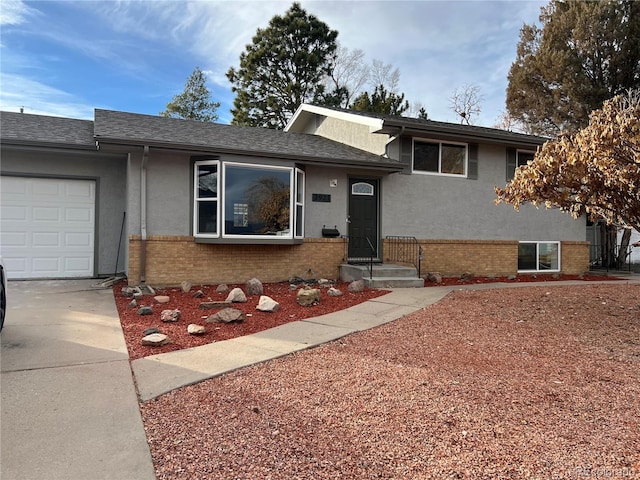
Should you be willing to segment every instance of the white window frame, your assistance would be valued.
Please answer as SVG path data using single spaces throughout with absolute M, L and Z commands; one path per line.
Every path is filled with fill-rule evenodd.
M 194 162 L 194 171 L 193 175 L 194 187 L 194 196 L 193 223 L 193 232 L 195 237 L 204 238 L 220 238 L 220 224 L 221 220 L 220 215 L 221 187 L 221 162 L 218 160 L 203 160 Z M 199 189 L 199 177 L 198 175 L 199 167 L 207 165 L 217 165 L 217 174 L 216 197 L 199 199 L 198 195 Z M 198 206 L 200 202 L 212 202 L 216 202 L 217 215 L 216 216 L 216 233 L 199 233 L 199 210 Z
M 455 178 L 468 178 L 469 147 L 467 143 L 451 141 L 445 141 L 426 138 L 412 138 L 412 148 L 411 152 L 412 158 L 412 172 L 418 174 L 443 176 Z M 415 146 L 416 142 L 420 143 L 424 143 L 439 144 L 438 172 L 415 169 Z M 465 150 L 465 155 L 463 168 L 464 170 L 463 174 L 442 173 L 442 149 L 443 145 L 462 146 Z
M 306 176 L 304 171 L 298 168 L 294 168 L 295 182 L 295 186 L 294 191 L 291 196 L 295 198 L 293 214 L 293 225 L 291 229 L 294 233 L 294 238 L 299 239 L 304 237 L 305 227 L 304 223 L 305 207 L 305 197 L 306 193 L 305 189 L 306 181 Z M 297 234 L 298 229 L 298 225 L 300 225 L 300 235 Z M 298 215 L 298 207 L 300 207 L 301 215 Z
M 518 269 L 518 273 L 556 273 L 561 271 L 561 241 L 520 241 L 519 244 L 536 244 L 536 269 Z M 557 245 L 557 249 L 558 261 L 557 269 L 540 269 L 540 244 L 553 244 Z

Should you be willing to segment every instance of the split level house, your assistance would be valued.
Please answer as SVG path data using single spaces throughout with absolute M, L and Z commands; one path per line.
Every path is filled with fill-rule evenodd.
M 494 205 L 494 187 L 506 184 L 518 166 L 527 162 L 544 139 L 495 129 L 302 105 L 283 131 L 209 123 L 96 109 L 93 121 L 6 112 L 0 114 L 1 253 L 10 278 L 103 277 L 125 272 L 130 284 L 176 285 L 185 280 L 195 284 L 240 283 L 257 276 L 264 282 L 280 282 L 292 277 L 342 279 L 375 276 L 387 266 L 407 266 L 414 280 L 436 270 L 443 275 L 508 275 L 520 273 L 584 273 L 590 264 L 585 219 L 575 220 L 562 212 L 525 206 L 517 213 L 510 205 Z M 348 266 L 364 264 L 365 273 Z

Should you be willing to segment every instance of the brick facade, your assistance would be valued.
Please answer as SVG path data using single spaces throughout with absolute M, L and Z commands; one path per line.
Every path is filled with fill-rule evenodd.
M 335 279 L 339 277 L 339 266 L 343 261 L 345 249 L 344 239 L 308 238 L 300 245 L 256 245 L 195 243 L 193 236 L 149 236 L 146 242 L 146 266 L 145 277 L 146 283 L 154 285 L 177 285 L 184 280 L 196 284 L 243 283 L 254 276 L 266 283 L 285 281 L 294 276 L 305 278 L 322 278 Z M 130 285 L 140 284 L 140 270 L 141 236 L 131 236 L 129 240 L 129 266 L 128 279 Z
M 210 244 L 196 243 L 192 236 L 150 236 L 146 242 L 145 283 L 158 286 L 177 285 L 184 280 L 196 284 L 243 283 L 250 278 L 257 277 L 267 283 L 285 281 L 292 277 L 338 279 L 339 275 L 339 266 L 345 259 L 345 240 L 340 238 L 307 238 L 302 245 L 266 245 Z M 456 276 L 466 271 L 478 276 L 494 275 L 499 276 L 517 273 L 518 241 L 420 240 L 423 250 L 422 273 L 438 271 L 445 276 Z M 562 274 L 582 274 L 589 270 L 589 251 L 588 242 L 561 242 L 561 262 Z M 129 262 L 128 281 L 132 286 L 140 283 L 141 236 L 131 236 L 129 240 Z

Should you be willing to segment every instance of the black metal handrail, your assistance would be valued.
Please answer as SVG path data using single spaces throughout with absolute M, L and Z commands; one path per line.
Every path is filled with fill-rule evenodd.
M 394 262 L 413 264 L 417 271 L 419 279 L 421 276 L 421 263 L 423 255 L 423 249 L 419 242 L 415 237 L 407 236 L 386 236 L 386 242 L 385 255 L 389 261 Z
M 623 270 L 632 270 L 632 262 L 631 253 L 634 245 L 623 246 L 622 244 L 609 243 L 599 244 L 595 243 L 590 245 L 590 269 Z
M 374 256 L 378 256 L 375 248 L 368 237 L 366 237 L 367 242 L 369 245 L 371 251 L 369 261 L 369 269 L 370 279 L 374 278 L 373 277 L 373 260 Z

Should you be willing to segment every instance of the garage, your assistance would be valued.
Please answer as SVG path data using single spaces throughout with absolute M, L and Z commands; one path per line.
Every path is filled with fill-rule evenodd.
M 94 277 L 95 212 L 96 186 L 95 180 L 0 176 L 0 250 L 9 278 L 18 279 Z

